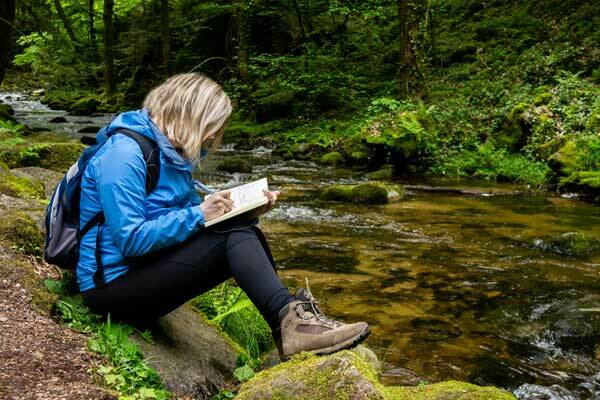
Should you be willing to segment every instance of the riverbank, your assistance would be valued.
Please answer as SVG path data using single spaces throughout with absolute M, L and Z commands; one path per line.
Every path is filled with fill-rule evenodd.
M 323 194 L 336 183 L 345 189 L 366 183 L 365 169 L 333 167 L 308 160 L 287 159 L 273 154 L 267 147 L 236 151 L 230 144 L 212 156 L 197 177 L 212 186 L 223 187 L 267 175 L 272 185 L 284 191 L 279 206 L 262 219 L 283 280 L 290 288 L 301 286 L 307 276 L 317 298 L 326 299 L 327 312 L 335 318 L 368 321 L 374 330 L 368 343 L 383 360 L 382 381 L 391 386 L 452 379 L 502 387 L 518 393 L 522 399 L 550 391 L 565 398 L 594 398 L 594 374 L 600 325 L 596 323 L 593 309 L 600 240 L 596 227 L 600 220 L 598 208 L 568 198 L 529 192 L 522 187 L 490 182 L 471 182 L 404 180 L 394 177 L 371 177 L 398 194 L 394 200 L 380 205 L 363 205 L 362 201 L 334 202 Z M 237 307 L 240 293 L 220 288 L 206 298 L 193 302 L 255 358 L 271 347 L 269 336 L 252 308 L 240 307 L 243 312 L 228 315 L 226 310 Z M 67 123 L 48 122 L 59 115 L 34 105 L 28 116 L 47 131 L 69 129 L 68 135 L 37 132 L 22 135 L 18 153 L 34 144 L 38 134 L 50 145 L 54 136 L 61 138 L 55 145 L 68 144 L 81 125 L 73 118 L 85 118 L 94 126 L 106 116 L 73 117 L 64 113 Z M 51 177 L 61 175 L 32 167 L 10 171 L 20 179 L 25 175 L 46 182 Z M 217 171 L 216 167 L 233 159 L 251 166 L 252 172 Z M 31 190 L 17 191 L 41 203 L 44 197 L 38 180 Z M 557 357 L 563 361 L 560 380 L 553 374 Z M 25 160 L 43 162 L 48 153 L 41 153 Z M 253 369 L 257 366 L 250 357 L 243 362 Z M 381 191 L 375 190 L 377 200 Z

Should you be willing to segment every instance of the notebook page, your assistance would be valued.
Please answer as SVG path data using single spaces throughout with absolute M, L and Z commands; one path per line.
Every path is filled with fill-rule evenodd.
M 233 188 L 231 191 L 230 197 L 233 201 L 233 207 L 238 208 L 243 207 L 247 205 L 253 204 L 261 200 L 265 197 L 263 189 L 268 189 L 267 178 L 263 178 L 256 181 Z

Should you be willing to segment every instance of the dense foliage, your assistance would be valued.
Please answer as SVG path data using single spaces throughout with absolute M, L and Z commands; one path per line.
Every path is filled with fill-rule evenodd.
M 289 0 L 277 2 L 248 0 L 194 2 L 189 0 L 115 0 L 79 2 L 71 0 L 39 0 L 17 4 L 16 29 L 11 75 L 5 85 L 43 85 L 48 104 L 82 114 L 99 111 L 111 111 L 138 106 L 147 90 L 170 74 L 194 70 L 203 72 L 223 83 L 235 103 L 237 112 L 228 134 L 237 140 L 266 140 L 275 144 L 280 155 L 291 157 L 318 157 L 335 150 L 346 164 L 374 169 L 385 164 L 393 165 L 395 174 L 422 174 L 480 178 L 524 183 L 537 187 L 553 184 L 565 189 L 599 193 L 598 148 L 600 133 L 600 56 L 597 6 L 591 1 L 477 0 L 419 1 Z

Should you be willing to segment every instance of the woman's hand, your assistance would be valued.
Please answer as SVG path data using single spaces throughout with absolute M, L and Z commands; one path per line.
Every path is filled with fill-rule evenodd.
M 267 198 L 268 198 L 269 202 L 265 211 L 267 211 L 273 208 L 277 199 L 281 192 L 279 191 L 271 191 L 264 189 L 263 188 L 263 192 Z
M 221 191 L 212 194 L 201 203 L 200 207 L 204 215 L 205 222 L 209 221 L 218 217 L 232 210 L 233 202 L 230 198 L 230 191 Z

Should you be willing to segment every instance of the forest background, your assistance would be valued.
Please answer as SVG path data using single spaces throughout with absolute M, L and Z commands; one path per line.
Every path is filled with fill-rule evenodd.
M 535 189 L 547 188 L 583 193 L 597 200 L 600 193 L 600 15 L 598 1 L 476 0 L 283 0 L 279 1 L 257 0 L 208 1 L 174 0 L 3 0 L 0 6 L 0 78 L 3 90 L 44 89 L 43 102 L 78 115 L 138 108 L 147 90 L 175 72 L 199 71 L 221 82 L 235 104 L 235 115 L 227 130 L 228 141 L 274 145 L 276 153 L 289 158 L 312 158 L 328 164 L 343 164 L 393 175 L 461 177 L 521 183 Z M 4 126 L 18 132 L 19 125 Z

